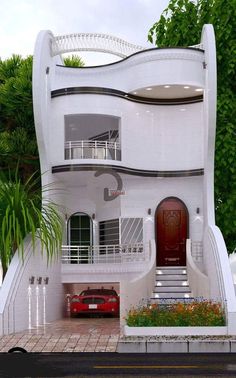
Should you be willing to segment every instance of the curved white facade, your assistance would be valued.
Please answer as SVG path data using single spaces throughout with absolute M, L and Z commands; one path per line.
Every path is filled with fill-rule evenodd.
M 43 184 L 54 183 L 60 190 L 50 196 L 61 205 L 65 220 L 65 232 L 62 261 L 61 282 L 67 284 L 92 283 L 120 283 L 122 316 L 131 305 L 135 305 L 138 300 L 137 294 L 126 295 L 124 287 L 135 289 L 135 281 L 141 285 L 148 284 L 140 292 L 149 294 L 154 278 L 155 243 L 157 247 L 156 256 L 157 266 L 191 266 L 189 281 L 193 293 L 202 292 L 197 277 L 203 274 L 209 284 L 208 298 L 227 302 L 228 333 L 235 333 L 236 304 L 232 279 L 228 275 L 229 269 L 226 249 L 220 231 L 216 228 L 214 218 L 214 149 L 216 106 L 216 67 L 214 31 L 211 25 L 204 25 L 200 47 L 151 49 L 139 51 L 116 63 L 95 67 L 72 68 L 63 66 L 60 56 L 51 47 L 55 38 L 49 30 L 40 32 L 36 41 L 33 70 L 33 96 L 36 131 L 39 149 Z M 191 264 L 186 262 L 186 243 L 188 239 L 188 251 L 192 253 Z
M 155 170 L 186 170 L 204 168 L 204 141 L 203 110 L 202 103 L 183 105 L 149 105 L 136 103 L 119 97 L 91 94 L 86 96 L 80 95 L 72 95 L 56 97 L 52 101 L 50 120 L 50 128 L 47 133 L 50 146 L 47 153 L 51 162 L 52 166 L 61 165 L 71 163 L 85 163 L 76 159 L 72 162 L 64 159 L 64 154 L 64 121 L 64 116 L 74 114 L 99 114 L 120 117 L 120 143 L 122 147 L 121 161 L 115 163 L 123 166 L 140 169 Z M 114 161 L 109 160 L 108 164 L 114 163 Z M 105 163 L 100 160 L 95 163 Z M 53 138 L 56 134 L 58 139 Z M 139 152 L 137 154 L 137 145 Z M 90 161 L 87 163 L 94 163 Z

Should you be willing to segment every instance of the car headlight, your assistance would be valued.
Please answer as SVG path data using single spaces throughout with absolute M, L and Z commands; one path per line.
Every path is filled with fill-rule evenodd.
M 78 298 L 73 298 L 71 301 L 71 303 L 80 303 L 80 299 Z

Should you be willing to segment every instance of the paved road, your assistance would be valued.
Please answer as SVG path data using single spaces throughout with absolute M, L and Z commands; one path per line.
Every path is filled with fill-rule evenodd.
M 158 376 L 167 377 L 230 377 L 228 376 L 236 377 L 236 354 L 141 354 L 94 353 L 93 353 L 0 353 L 0 377 L 8 378 L 29 377 L 73 377 L 82 378 L 94 376 L 99 377 L 149 377 L 149 378 Z

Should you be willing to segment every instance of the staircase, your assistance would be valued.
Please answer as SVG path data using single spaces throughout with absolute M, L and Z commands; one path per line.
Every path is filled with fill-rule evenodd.
M 160 267 L 160 266 L 156 268 L 156 278 L 154 290 L 151 299 L 151 303 L 168 304 L 178 302 L 185 302 L 190 301 L 194 299 L 192 296 L 188 281 L 187 272 L 186 266 L 170 266 Z

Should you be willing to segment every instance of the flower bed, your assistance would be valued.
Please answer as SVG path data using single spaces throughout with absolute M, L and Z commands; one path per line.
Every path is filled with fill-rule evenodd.
M 178 303 L 167 305 L 156 305 L 156 304 L 144 306 L 136 309 L 131 309 L 128 313 L 126 320 L 127 325 L 130 327 L 203 327 L 207 326 L 208 327 L 225 326 L 225 314 L 221 304 L 216 302 L 208 301 L 195 302 L 187 303 Z

